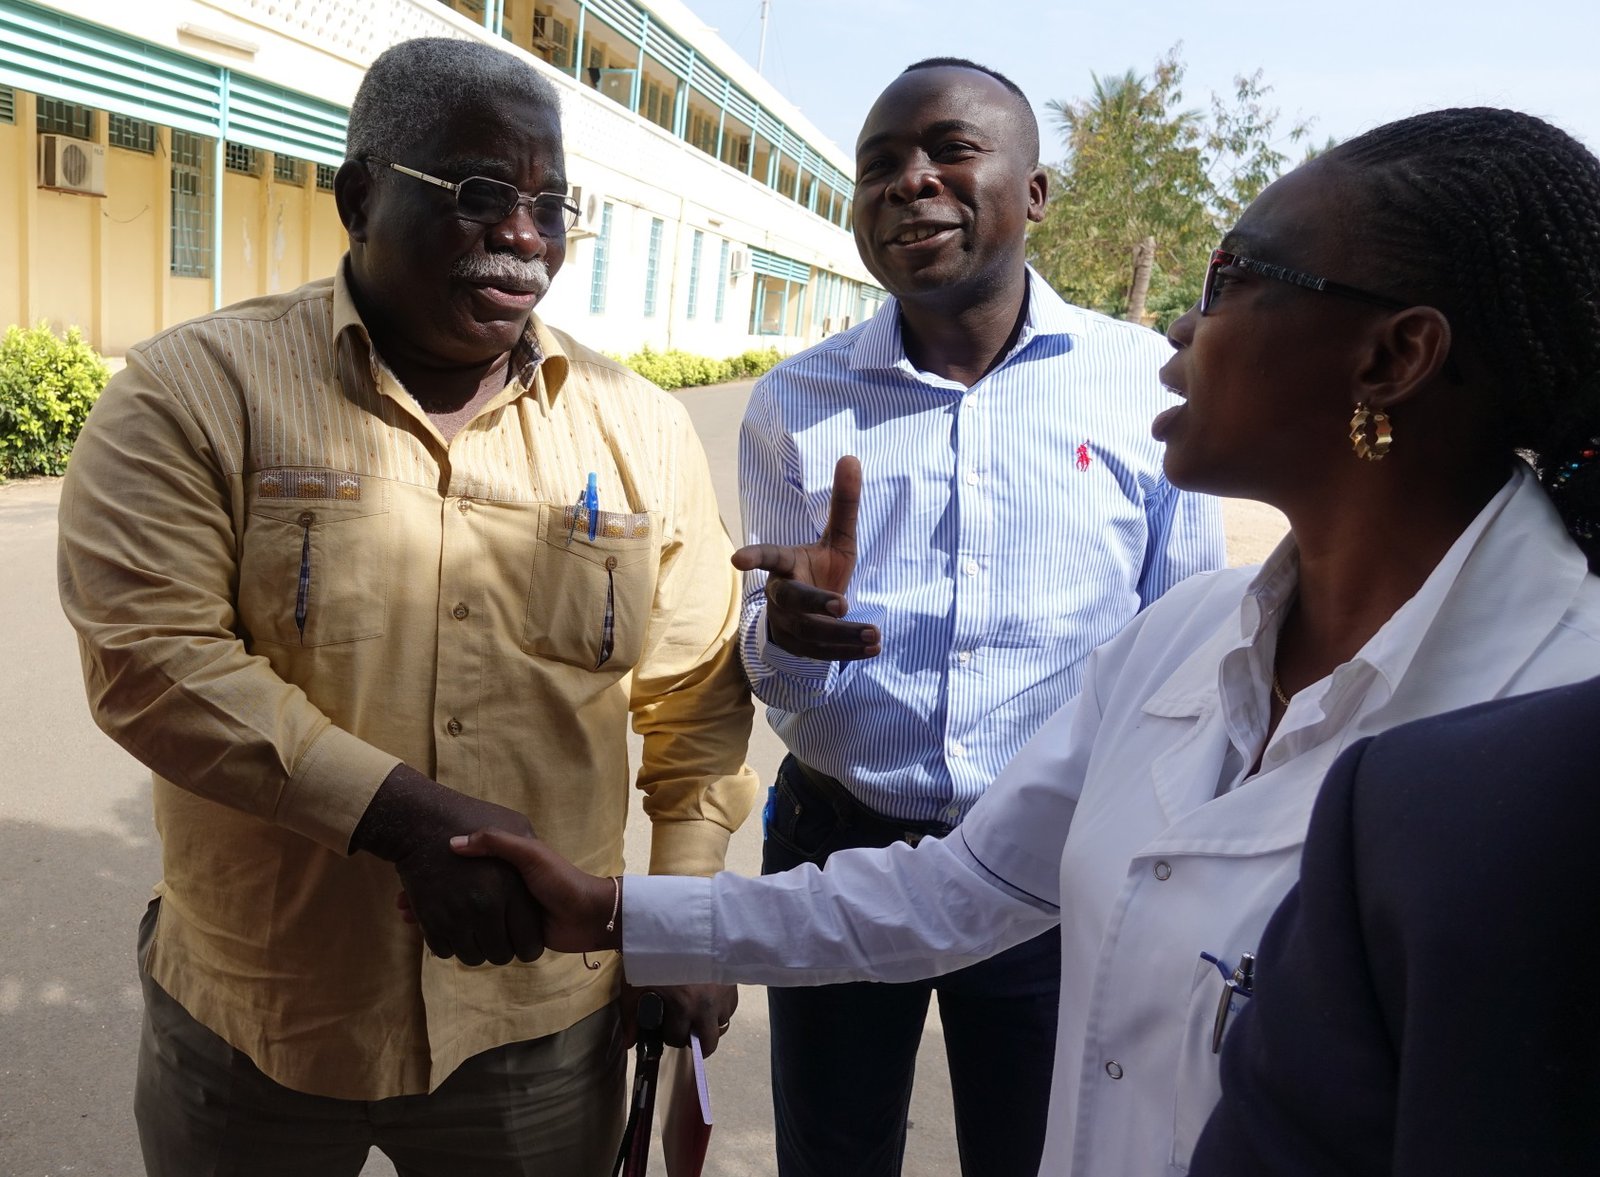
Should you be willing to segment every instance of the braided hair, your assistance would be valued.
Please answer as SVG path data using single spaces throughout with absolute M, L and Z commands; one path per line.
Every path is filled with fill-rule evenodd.
M 1471 356 L 1486 370 L 1497 402 L 1491 407 L 1507 444 L 1533 464 L 1570 532 L 1600 572 L 1600 235 L 1600 161 L 1575 139 L 1547 122 L 1521 112 L 1490 108 L 1456 108 L 1421 114 L 1383 126 L 1332 148 L 1324 158 L 1349 166 L 1364 194 L 1364 229 L 1374 240 L 1380 278 L 1388 287 L 1437 306 L 1451 320 L 1455 349 Z

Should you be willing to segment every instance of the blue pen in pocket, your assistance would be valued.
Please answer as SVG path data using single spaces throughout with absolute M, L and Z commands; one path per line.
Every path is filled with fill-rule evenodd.
M 597 475 L 591 471 L 587 476 L 586 484 L 577 499 L 571 514 L 567 544 L 570 546 L 580 519 L 587 517 L 587 534 L 590 542 L 596 538 L 598 525 L 599 505 L 597 483 Z

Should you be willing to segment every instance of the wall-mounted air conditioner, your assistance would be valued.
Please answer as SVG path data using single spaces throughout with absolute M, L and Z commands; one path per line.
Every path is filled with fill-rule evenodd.
M 55 134 L 39 135 L 38 183 L 40 187 L 104 196 L 105 147 L 96 143 Z
M 749 263 L 747 250 L 742 249 L 735 249 L 730 252 L 729 270 L 730 276 L 737 277 L 747 272 Z

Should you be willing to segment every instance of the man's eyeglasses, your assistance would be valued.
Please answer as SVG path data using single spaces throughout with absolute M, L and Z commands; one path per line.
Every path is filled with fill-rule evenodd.
M 1244 257 L 1218 248 L 1212 253 L 1206 273 L 1199 303 L 1199 314 L 1206 315 L 1216 295 L 1225 283 L 1226 277 L 1218 272 L 1231 268 L 1316 291 L 1351 298 L 1392 309 L 1406 309 L 1413 304 L 1270 263 Z
M 455 197 L 457 213 L 464 219 L 484 225 L 499 224 L 511 215 L 518 206 L 525 203 L 529 206 L 534 227 L 545 238 L 562 238 L 575 225 L 580 213 L 578 206 L 566 195 L 558 192 L 524 193 L 511 184 L 483 176 L 468 177 L 457 184 L 375 156 L 368 156 L 367 161 L 384 165 L 400 173 L 452 192 Z

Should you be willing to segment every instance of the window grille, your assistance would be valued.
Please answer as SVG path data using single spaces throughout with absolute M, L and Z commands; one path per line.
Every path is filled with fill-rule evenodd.
M 157 126 L 153 123 L 128 116 L 112 113 L 108 120 L 108 141 L 111 146 L 147 153 L 154 153 L 157 146 Z
M 225 167 L 227 171 L 254 176 L 258 176 L 261 170 L 260 153 L 256 148 L 229 141 L 225 143 L 224 151 Z
M 334 180 L 338 169 L 333 166 L 319 163 L 316 167 L 315 187 L 319 190 L 332 192 L 334 188 Z
M 274 180 L 298 186 L 303 186 L 305 179 L 305 166 L 304 162 L 293 157 L 281 154 L 275 154 L 274 159 L 273 172 Z
M 208 277 L 211 272 L 211 192 L 207 177 L 212 149 L 210 140 L 192 133 L 173 130 L 171 149 L 171 274 L 180 277 Z
M 0 123 L 15 124 L 15 98 L 14 91 L 6 88 L 0 88 Z
M 40 133 L 59 134 L 89 140 L 94 138 L 94 112 L 88 108 L 56 99 L 40 97 L 37 102 L 37 129 Z

